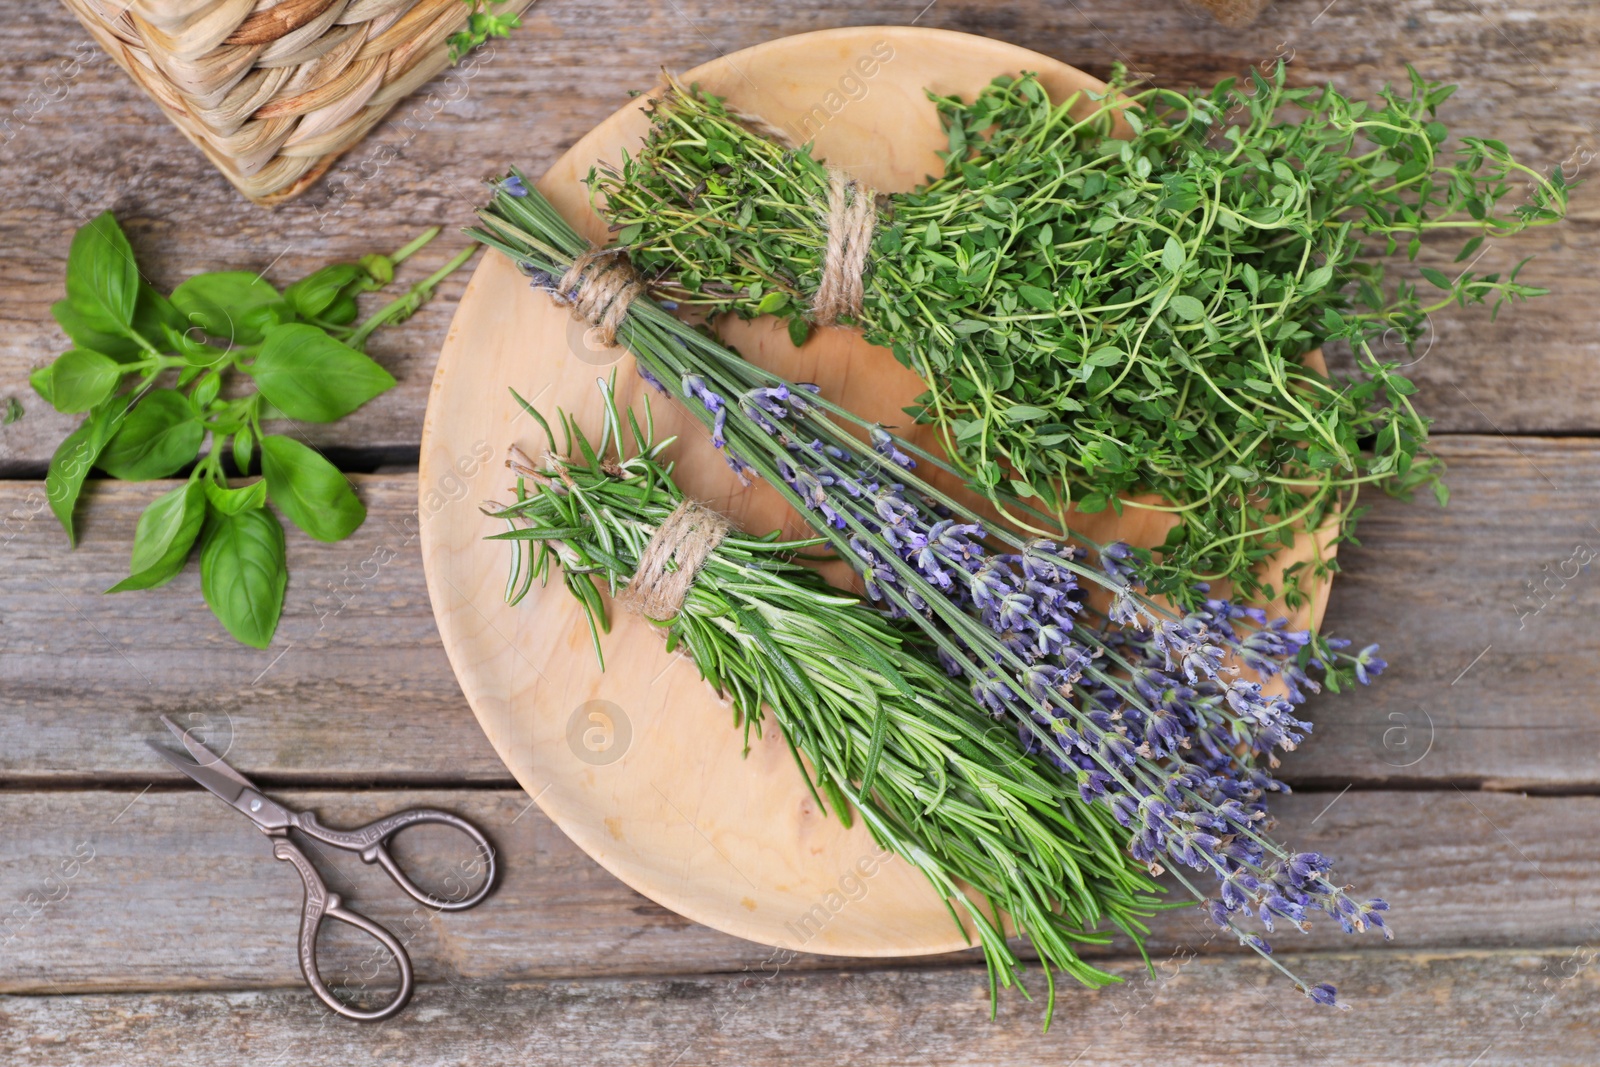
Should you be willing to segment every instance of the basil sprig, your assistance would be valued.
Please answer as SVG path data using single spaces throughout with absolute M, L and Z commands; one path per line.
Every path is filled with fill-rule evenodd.
M 57 448 L 45 480 L 49 505 L 75 544 L 75 507 L 91 469 L 128 482 L 166 478 L 190 467 L 188 480 L 150 503 L 136 525 L 129 575 L 107 592 L 155 588 L 177 576 L 198 543 L 203 597 L 236 640 L 259 649 L 271 643 L 282 609 L 287 582 L 284 530 L 270 503 L 311 538 L 342 541 L 363 523 L 366 511 L 347 477 L 318 452 L 291 435 L 264 433 L 263 422 L 274 418 L 326 423 L 339 419 L 395 385 L 394 377 L 362 351 L 377 326 L 403 321 L 431 296 L 438 283 L 472 257 L 471 247 L 358 325 L 357 297 L 392 284 L 396 265 L 424 247 L 440 231 L 434 227 L 394 253 L 326 266 L 281 291 L 254 271 L 209 272 L 191 276 L 166 297 L 141 278 L 128 240 L 109 211 L 80 228 L 71 245 L 66 272 L 67 297 L 51 309 L 73 346 L 29 377 L 35 390 L 59 411 L 88 416 Z M 231 475 L 247 478 L 258 456 L 261 477 L 235 488 L 222 460 L 231 455 Z

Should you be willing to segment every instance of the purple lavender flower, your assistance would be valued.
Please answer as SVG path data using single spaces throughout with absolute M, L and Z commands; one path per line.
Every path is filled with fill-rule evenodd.
M 1325 983 L 1321 983 L 1306 991 L 1307 996 L 1318 1003 L 1327 1006 L 1336 1006 L 1337 1002 L 1335 986 Z
M 1354 668 L 1358 680 L 1364 685 L 1370 684 L 1371 678 L 1376 677 L 1387 667 L 1387 662 L 1377 657 L 1378 646 L 1374 644 L 1363 648 L 1355 659 Z

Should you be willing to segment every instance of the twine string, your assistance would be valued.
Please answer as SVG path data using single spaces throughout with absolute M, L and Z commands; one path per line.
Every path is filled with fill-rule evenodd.
M 834 326 L 841 317 L 860 318 L 864 293 L 863 277 L 877 221 L 875 191 L 835 167 L 829 167 L 828 195 L 822 213 L 827 235 L 821 278 L 812 299 L 812 315 L 817 326 Z M 792 150 L 799 146 L 789 132 L 757 114 L 738 109 L 724 101 L 725 113 L 758 135 Z M 687 92 L 672 72 L 662 68 L 669 92 L 681 94 Z
M 625 255 L 619 250 L 590 249 L 577 257 L 559 281 L 554 296 L 558 303 L 568 306 L 573 317 L 599 330 L 602 343 L 608 346 L 615 344 L 617 330 L 622 325 L 632 301 L 645 292 L 645 285 Z
M 857 319 L 861 314 L 864 292 L 863 277 L 877 219 L 874 193 L 867 187 L 837 168 L 830 167 L 826 217 L 827 239 L 819 284 L 813 299 L 812 311 L 815 322 L 821 326 L 833 326 L 842 315 Z
M 731 524 L 721 515 L 690 500 L 683 500 L 659 526 L 641 553 L 633 578 L 619 596 L 619 603 L 631 611 L 659 621 L 667 620 L 677 615 L 697 575 L 711 553 L 730 532 Z

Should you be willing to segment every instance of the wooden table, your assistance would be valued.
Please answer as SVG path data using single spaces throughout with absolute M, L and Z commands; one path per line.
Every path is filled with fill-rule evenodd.
M 1355 1010 L 1336 1014 L 1296 997 L 1257 960 L 1214 940 L 1192 909 L 1163 915 L 1151 940 L 1153 976 L 1122 945 L 1103 954 L 1128 983 L 1095 993 L 1068 988 L 1047 1035 L 1036 1008 L 1009 994 L 991 1023 L 983 967 L 974 955 L 882 962 L 806 956 L 777 967 L 767 949 L 692 924 L 627 890 L 573 847 L 516 788 L 477 729 L 436 639 L 417 547 L 417 445 L 434 360 L 462 282 L 373 349 L 401 384 L 345 422 L 307 429 L 359 484 L 371 517 L 350 541 L 330 546 L 290 537 L 292 580 L 278 640 L 265 652 L 233 644 L 204 609 L 193 568 L 162 591 L 101 597 L 124 572 L 134 517 L 165 484 L 102 484 L 92 490 L 75 552 L 44 506 L 42 471 L 71 423 L 30 393 L 25 376 L 64 345 L 50 316 L 73 227 L 114 207 L 152 280 L 168 289 L 192 271 L 251 266 L 282 282 L 330 260 L 397 246 L 424 225 L 465 223 L 483 176 L 513 160 L 535 174 L 664 65 L 680 69 L 772 37 L 830 25 L 912 22 L 1004 37 L 1104 75 L 1118 59 L 1171 86 L 1205 83 L 1292 51 L 1292 77 L 1369 95 L 1409 63 L 1464 87 L 1445 115 L 1458 131 L 1500 138 L 1541 168 L 1594 169 L 1600 13 L 1581 0 L 1281 0 L 1250 30 L 1225 30 L 1169 0 L 1077 0 L 993 5 L 976 0 L 807 0 L 780 6 L 689 0 L 652 4 L 542 0 L 514 36 L 421 92 L 302 199 L 271 212 L 246 205 L 55 5 L 9 2 L 0 43 L 0 391 L 27 409 L 0 437 L 0 915 L 0 1060 L 8 1064 L 318 1064 L 1083 1063 L 1594 1063 L 1600 1027 L 1600 719 L 1591 692 L 1600 658 L 1600 576 L 1587 570 L 1519 619 L 1528 585 L 1600 538 L 1598 201 L 1580 189 L 1568 225 L 1493 243 L 1479 268 L 1537 255 L 1522 276 L 1557 293 L 1492 321 L 1482 308 L 1435 315 L 1436 341 L 1413 371 L 1455 494 L 1449 508 L 1376 500 L 1334 593 L 1329 627 L 1383 645 L 1392 670 L 1370 690 L 1315 701 L 1316 736 L 1282 771 L 1298 792 L 1279 805 L 1285 839 L 1332 854 L 1350 881 L 1393 902 L 1396 943 L 1325 930 L 1276 940 L 1298 970 L 1335 982 Z M 165 771 L 144 746 L 162 712 L 208 724 L 230 759 L 288 798 L 345 821 L 416 803 L 454 808 L 484 826 L 502 847 L 505 881 L 488 906 L 450 917 L 407 908 L 372 871 L 335 865 L 335 888 L 407 937 L 421 984 L 413 1007 L 393 1022 L 365 1028 L 329 1016 L 302 987 L 291 948 L 300 888 L 252 832 Z M 360 946 L 337 945 L 347 966 L 361 965 Z

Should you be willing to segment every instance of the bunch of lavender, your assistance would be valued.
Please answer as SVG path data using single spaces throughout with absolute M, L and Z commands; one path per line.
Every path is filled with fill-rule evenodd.
M 996 915 L 1005 913 L 1038 951 L 1054 998 L 1053 967 L 1094 988 L 1116 979 L 1080 959 L 1078 946 L 1109 940 L 1098 928 L 1109 923 L 1140 942 L 1160 889 L 1120 848 L 1120 830 L 1110 810 L 1078 800 L 1076 779 L 1040 761 L 1019 757 L 1009 735 L 976 706 L 964 685 L 938 668 L 920 630 L 896 622 L 837 588 L 794 557 L 823 543 L 732 534 L 723 538 L 704 560 L 675 615 L 660 621 L 670 649 L 683 646 L 707 682 L 731 701 L 736 723 L 760 733 L 764 706 L 770 709 L 818 803 L 850 826 L 854 805 L 877 842 L 923 872 L 955 918 L 976 931 L 995 985 L 1012 985 L 1020 964 Z M 605 417 L 598 448 L 565 416 L 561 420 L 565 448 L 557 459 L 554 435 L 538 412 L 517 398 L 546 431 L 549 447 L 542 467 L 519 455 L 514 504 L 491 512 L 512 527 L 495 537 L 517 547 L 506 596 L 515 603 L 557 563 L 567 586 L 586 611 L 598 658 L 608 621 L 596 578 L 614 595 L 634 577 L 653 537 L 684 500 L 660 455 L 673 441 L 655 441 L 646 405 L 646 429 L 628 412 L 626 427 L 605 382 Z M 624 452 L 631 432 L 634 455 Z
M 1076 777 L 1082 799 L 1105 805 L 1130 835 L 1128 849 L 1154 872 L 1167 869 L 1203 902 L 1211 918 L 1280 969 L 1315 1001 L 1334 1003 L 1333 987 L 1308 985 L 1271 958 L 1269 945 L 1242 922 L 1254 918 L 1270 933 L 1279 921 L 1304 930 L 1313 911 L 1322 911 L 1350 931 L 1385 927 L 1381 900 L 1357 901 L 1334 881 L 1324 856 L 1290 851 L 1268 836 L 1267 794 L 1287 789 L 1268 774 L 1279 750 L 1291 750 L 1310 728 L 1294 710 L 1318 686 L 1307 671 L 1366 680 L 1384 668 L 1373 646 L 1351 656 L 1338 643 L 1268 621 L 1261 611 L 1211 599 L 1180 617 L 1143 592 L 1141 572 L 1149 561 L 1125 545 L 1073 547 L 987 527 L 975 513 L 915 474 L 917 460 L 939 464 L 936 458 L 819 396 L 816 387 L 792 384 L 755 366 L 645 298 L 632 301 L 617 337 L 635 355 L 641 375 L 700 417 L 736 472 L 763 478 L 810 520 L 820 537 L 861 572 L 873 601 L 919 627 L 948 671 L 964 679 L 981 706 L 1016 723 L 1024 742 Z M 588 246 L 534 188 L 515 172 L 497 190 L 473 236 L 513 257 L 538 287 L 566 303 L 577 298 L 555 282 Z M 1212 874 L 1221 888 L 1209 901 L 1184 870 Z M 1240 666 L 1280 685 L 1280 696 L 1240 673 Z

